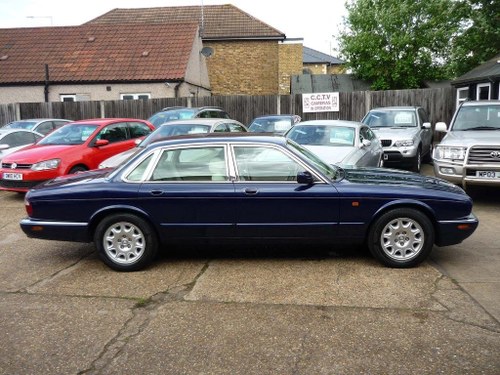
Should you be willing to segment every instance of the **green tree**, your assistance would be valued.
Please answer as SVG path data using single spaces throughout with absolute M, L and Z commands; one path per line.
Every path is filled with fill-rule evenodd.
M 460 7 L 463 17 L 461 31 L 455 39 L 453 43 L 453 48 L 449 66 L 452 76 L 458 77 L 500 53 L 500 0 L 464 0 Z
M 344 29 L 341 33 L 339 44 L 341 56 L 346 60 L 349 68 L 360 78 L 372 82 L 372 89 L 393 89 L 418 88 L 423 86 L 424 81 L 449 78 L 450 73 L 449 62 L 452 46 L 450 42 L 458 34 L 463 16 L 464 8 L 459 8 L 460 2 L 453 0 L 350 0 L 346 5 L 349 14 L 344 20 Z

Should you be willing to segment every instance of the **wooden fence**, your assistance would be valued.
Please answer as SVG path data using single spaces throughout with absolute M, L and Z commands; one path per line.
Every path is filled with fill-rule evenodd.
M 0 105 L 0 125 L 17 119 L 40 118 L 48 117 L 53 118 L 64 118 L 75 120 L 90 118 L 113 117 L 126 117 L 146 119 L 156 112 L 167 106 L 190 106 L 194 107 L 212 105 L 223 107 L 231 116 L 244 124 L 248 124 L 254 117 L 265 114 L 288 113 L 300 115 L 302 120 L 323 119 L 337 119 L 359 121 L 369 109 L 376 107 L 403 105 L 418 105 L 424 107 L 428 112 L 433 122 L 443 121 L 449 124 L 455 108 L 455 89 L 450 88 L 434 89 L 402 90 L 386 91 L 364 91 L 339 94 L 340 107 L 339 112 L 316 113 L 302 113 L 302 95 L 260 96 L 221 96 L 182 98 L 167 98 L 143 100 L 93 101 L 36 103 L 20 103 Z

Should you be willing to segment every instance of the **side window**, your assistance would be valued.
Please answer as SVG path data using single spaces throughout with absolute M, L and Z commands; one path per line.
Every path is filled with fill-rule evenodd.
M 97 139 L 107 140 L 112 143 L 128 140 L 127 131 L 127 123 L 116 123 L 106 127 L 98 134 Z
M 49 121 L 50 122 L 45 122 L 41 124 L 37 127 L 35 131 L 45 135 L 52 131 L 54 128 L 53 123 Z
M 296 181 L 297 173 L 305 169 L 294 160 L 280 150 L 274 148 L 258 146 L 235 146 L 234 149 L 237 170 L 240 180 L 247 181 L 281 182 L 290 181 Z
M 228 123 L 229 131 L 230 132 L 245 132 L 246 130 L 243 126 L 235 123 L 230 123 L 229 125 Z
M 200 118 L 210 118 L 210 112 L 208 111 L 204 111 L 200 113 L 199 113 L 197 117 Z
M 129 124 L 130 134 L 130 138 L 134 139 L 140 137 L 145 136 L 151 133 L 151 129 L 145 124 L 138 122 L 130 122 Z
M 418 110 L 420 121 L 420 125 L 422 125 L 424 123 L 429 122 L 429 118 L 426 112 L 426 111 L 421 108 Z
M 362 127 L 360 130 L 360 141 L 362 141 L 364 139 L 369 140 L 371 141 L 374 137 L 374 135 L 369 128 L 365 127 Z
M 128 181 L 141 181 L 148 166 L 152 159 L 153 155 L 154 154 L 151 154 L 131 171 L 127 177 Z
M 19 140 L 16 135 L 17 135 L 17 133 L 13 133 L 6 136 L 2 139 L 0 141 L 1 144 L 5 144 L 9 145 L 10 148 L 20 146 Z
M 229 132 L 230 130 L 228 126 L 228 124 L 221 124 L 217 126 L 214 130 L 214 132 Z
M 228 181 L 227 167 L 224 146 L 211 146 L 209 147 L 201 147 L 180 149 L 168 150 L 163 151 L 159 161 L 155 167 L 151 179 L 153 181 L 182 181 L 186 182 L 201 181 Z

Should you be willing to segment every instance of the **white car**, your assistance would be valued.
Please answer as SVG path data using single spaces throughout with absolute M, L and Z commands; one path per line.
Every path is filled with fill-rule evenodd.
M 198 134 L 217 132 L 247 132 L 247 128 L 238 121 L 231 119 L 223 119 L 219 118 L 215 119 L 198 119 L 176 120 L 167 122 L 160 126 L 154 131 L 141 141 L 140 141 L 136 147 L 111 157 L 105 160 L 99 165 L 99 169 L 108 168 L 114 168 L 126 160 L 132 155 L 141 150 L 149 144 L 164 138 L 181 135 Z
M 376 167 L 382 165 L 382 161 L 383 149 L 380 141 L 375 134 L 368 126 L 358 122 L 353 121 L 333 120 L 313 120 L 298 123 L 285 134 L 286 137 L 300 144 L 330 164 L 341 165 L 347 165 L 363 167 L 369 166 Z
M 433 155 L 435 176 L 463 186 L 470 185 L 493 185 L 500 186 L 500 100 L 492 100 L 490 101 L 475 101 L 463 102 L 454 115 L 448 130 L 445 123 L 440 122 L 436 124 L 436 132 L 446 132 L 445 136 L 436 147 Z
M 23 148 L 27 146 L 35 143 L 42 138 L 43 138 L 43 134 L 29 130 L 21 129 L 14 129 L 0 128 L 0 162 L 5 156 Z

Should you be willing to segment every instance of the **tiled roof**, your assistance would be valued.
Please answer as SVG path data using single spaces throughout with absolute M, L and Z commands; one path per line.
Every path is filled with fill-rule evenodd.
M 44 82 L 45 76 L 45 64 L 49 65 L 50 82 L 117 82 L 175 80 L 184 78 L 188 62 L 198 30 L 198 23 L 185 23 L 135 24 L 115 24 L 89 25 L 70 27 L 19 28 L 11 29 L 0 29 L 0 84 L 16 84 Z
M 264 38 L 281 39 L 285 39 L 285 34 L 250 15 L 231 4 L 224 5 L 166 7 L 126 9 L 118 8 L 110 11 L 88 22 L 87 24 L 106 23 L 127 23 L 131 22 L 150 23 L 178 22 L 193 21 L 198 22 L 201 26 L 202 12 L 204 29 L 202 35 L 203 40 L 219 40 L 248 38 L 259 39 Z
M 345 63 L 344 61 L 329 55 L 325 54 L 321 52 L 304 46 L 303 49 L 303 63 L 316 64 L 323 64 L 340 65 Z

